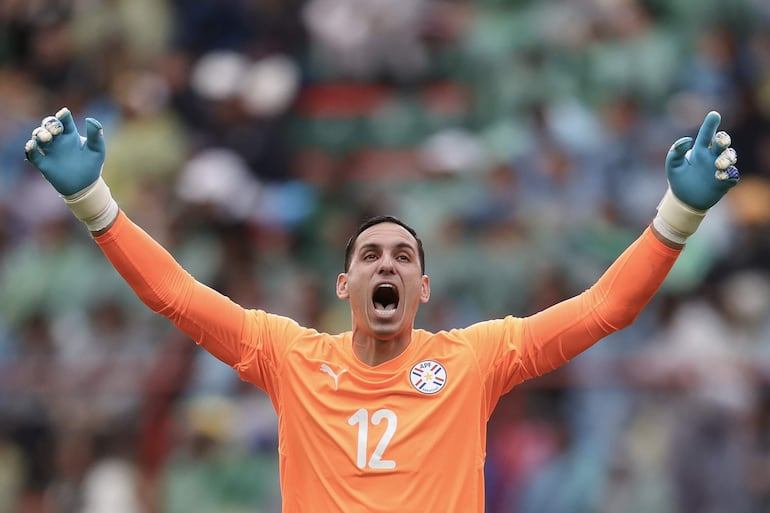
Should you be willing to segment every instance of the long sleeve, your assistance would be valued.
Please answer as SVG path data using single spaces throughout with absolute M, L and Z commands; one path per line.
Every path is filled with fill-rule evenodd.
M 661 286 L 681 251 L 667 246 L 657 239 L 649 226 L 639 238 L 622 253 L 592 287 L 577 296 L 557 304 L 522 320 L 519 344 L 522 364 L 530 376 L 537 376 L 556 368 L 588 348 L 602 338 L 633 323 Z
M 230 365 L 236 364 L 241 358 L 246 311 L 227 297 L 197 281 L 178 264 L 171 254 L 128 218 L 124 213 L 120 212 L 115 224 L 105 233 L 94 238 L 96 242 L 117 271 L 145 304 L 153 311 L 166 317 L 199 344 L 203 345 L 216 357 Z

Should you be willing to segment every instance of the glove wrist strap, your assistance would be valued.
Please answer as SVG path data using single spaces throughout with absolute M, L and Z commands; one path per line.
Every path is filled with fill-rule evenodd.
M 680 244 L 684 244 L 687 238 L 695 232 L 701 223 L 708 210 L 701 210 L 695 209 L 684 203 L 675 196 L 669 187 L 666 193 L 657 208 L 657 214 L 653 221 L 653 226 L 662 236 L 671 241 Z
M 72 195 L 62 197 L 65 203 L 77 218 L 85 224 L 91 232 L 96 232 L 108 227 L 117 218 L 118 212 L 118 206 L 112 196 L 109 188 L 100 175 L 95 182 L 84 189 Z

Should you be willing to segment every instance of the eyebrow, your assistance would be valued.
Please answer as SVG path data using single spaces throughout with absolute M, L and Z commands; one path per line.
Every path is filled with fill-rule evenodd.
M 383 247 L 381 244 L 373 243 L 366 243 L 361 246 L 358 251 L 359 254 L 366 251 L 371 250 L 379 250 Z M 416 249 L 410 244 L 406 242 L 401 242 L 395 245 L 394 249 L 405 249 L 409 250 L 412 254 L 416 254 Z

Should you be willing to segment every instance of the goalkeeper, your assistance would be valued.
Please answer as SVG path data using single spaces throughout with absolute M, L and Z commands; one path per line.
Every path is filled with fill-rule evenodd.
M 398 218 L 385 216 L 369 219 L 351 236 L 345 249 L 343 271 L 336 278 L 336 295 L 350 304 L 352 329 L 338 334 L 323 333 L 260 309 L 246 309 L 191 277 L 169 253 L 130 220 L 113 199 L 101 173 L 106 154 L 101 125 L 94 118 L 85 120 L 85 136 L 81 138 L 70 111 L 64 108 L 35 128 L 25 147 L 26 157 L 46 178 L 89 231 L 110 262 L 148 307 L 163 315 L 205 349 L 269 395 L 278 415 L 281 494 L 284 513 L 364 512 L 369 513 L 415 513 L 427 510 L 449 513 L 482 513 L 484 509 L 484 463 L 486 452 L 486 424 L 500 397 L 518 384 L 559 367 L 607 335 L 631 324 L 658 290 L 683 248 L 706 214 L 740 178 L 728 134 L 717 131 L 721 115 L 708 112 L 694 140 L 685 136 L 673 144 L 664 161 L 669 185 L 650 224 L 587 291 L 528 317 L 509 316 L 435 334 L 414 327 L 418 307 L 430 299 L 430 280 L 426 273 L 422 243 L 413 229 Z

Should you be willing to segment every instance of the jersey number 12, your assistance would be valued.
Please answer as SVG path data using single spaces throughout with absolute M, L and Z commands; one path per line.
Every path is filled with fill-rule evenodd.
M 358 432 L 356 462 L 358 467 L 362 469 L 367 467 L 373 469 L 393 469 L 397 467 L 395 461 L 382 459 L 383 454 L 395 433 L 398 423 L 396 414 L 392 410 L 386 409 L 379 409 L 373 412 L 370 420 L 368 410 L 362 408 L 356 411 L 348 420 L 348 424 L 352 426 L 358 425 Z M 368 442 L 369 422 L 375 426 L 380 424 L 384 419 L 386 422 L 386 428 L 367 463 L 367 450 Z

